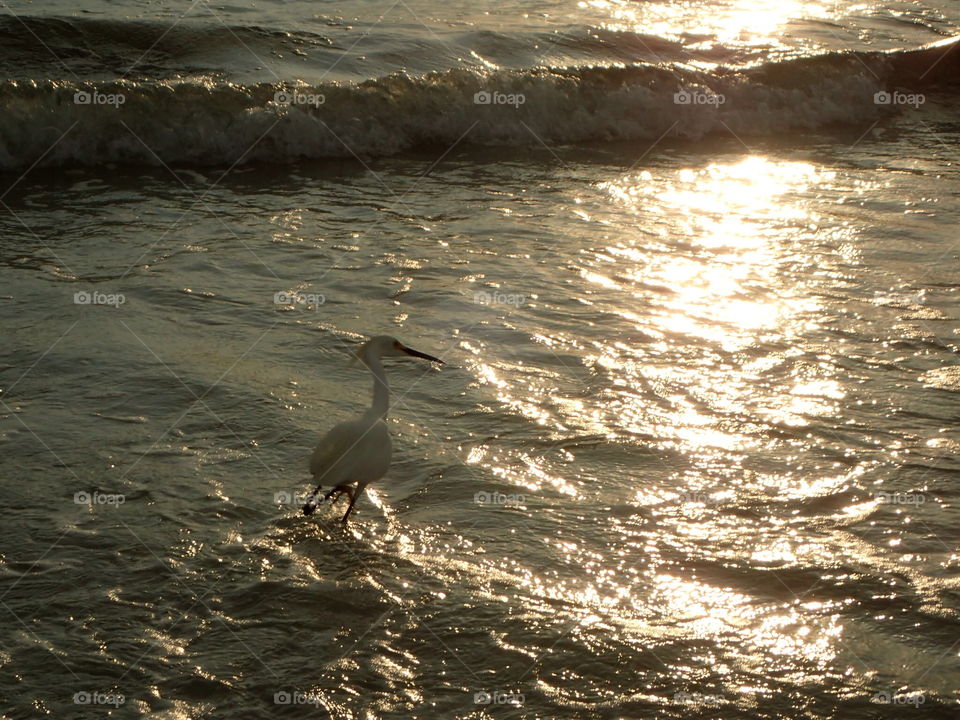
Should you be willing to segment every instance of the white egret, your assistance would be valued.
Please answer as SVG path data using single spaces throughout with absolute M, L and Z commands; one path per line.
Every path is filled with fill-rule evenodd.
M 303 514 L 310 515 L 317 507 L 316 497 L 323 484 L 332 484 L 333 488 L 322 497 L 322 502 L 335 495 L 334 502 L 343 494 L 347 494 L 351 501 L 341 521 L 346 522 L 358 498 L 368 484 L 380 479 L 387 471 L 391 462 L 392 445 L 385 419 L 389 404 L 389 389 L 381 359 L 390 356 L 412 356 L 443 364 L 443 360 L 407 347 L 391 336 L 377 336 L 369 340 L 355 353 L 355 357 L 368 367 L 374 378 L 372 406 L 359 418 L 337 424 L 321 440 L 310 458 L 310 471 L 314 480 L 319 483 L 303 507 Z

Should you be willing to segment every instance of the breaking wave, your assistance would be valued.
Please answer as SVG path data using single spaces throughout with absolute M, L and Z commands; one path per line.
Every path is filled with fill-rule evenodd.
M 837 53 L 770 63 L 747 69 L 696 70 L 684 65 L 637 63 L 612 67 L 546 67 L 523 70 L 448 69 L 419 75 L 398 73 L 360 82 L 292 86 L 275 83 L 240 84 L 218 79 L 32 80 L 8 80 L 0 84 L 0 168 L 11 170 L 35 164 L 42 166 L 118 164 L 228 164 L 248 162 L 284 163 L 304 159 L 383 156 L 427 146 L 475 145 L 527 146 L 667 138 L 699 139 L 716 132 L 743 136 L 771 135 L 867 122 L 923 101 L 923 90 L 958 77 L 956 42 L 923 49 L 896 53 Z

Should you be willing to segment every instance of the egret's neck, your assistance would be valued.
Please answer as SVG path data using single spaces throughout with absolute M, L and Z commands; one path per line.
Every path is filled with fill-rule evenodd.
M 368 414 L 375 418 L 382 418 L 386 416 L 389 408 L 389 388 L 382 363 L 380 357 L 373 357 L 367 359 L 367 364 L 374 378 L 373 395 L 373 399 Z

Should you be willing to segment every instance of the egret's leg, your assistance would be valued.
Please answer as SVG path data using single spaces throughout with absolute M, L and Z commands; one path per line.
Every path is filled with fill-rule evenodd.
M 343 494 L 347 494 L 353 501 L 354 494 L 351 485 L 342 484 L 335 487 L 324 496 L 323 501 L 325 501 L 333 495 L 337 494 L 333 499 L 331 504 L 335 504 Z
M 341 522 L 345 524 L 356 502 L 363 490 L 363 487 L 358 487 L 356 493 L 351 494 L 351 501 Z

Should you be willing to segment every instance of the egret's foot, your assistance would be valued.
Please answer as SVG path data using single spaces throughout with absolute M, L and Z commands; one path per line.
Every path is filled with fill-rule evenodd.
M 354 499 L 354 492 L 352 487 L 348 485 L 337 485 L 329 491 L 317 502 L 316 497 L 319 491 L 319 488 L 313 493 L 308 501 L 303 507 L 303 514 L 308 517 L 315 511 L 319 504 L 332 498 L 332 505 L 344 494 L 351 498 L 351 506 Z
M 316 497 L 322 487 L 318 485 L 315 490 L 311 493 L 303 507 L 303 514 L 307 516 L 311 515 L 317 507 Z

